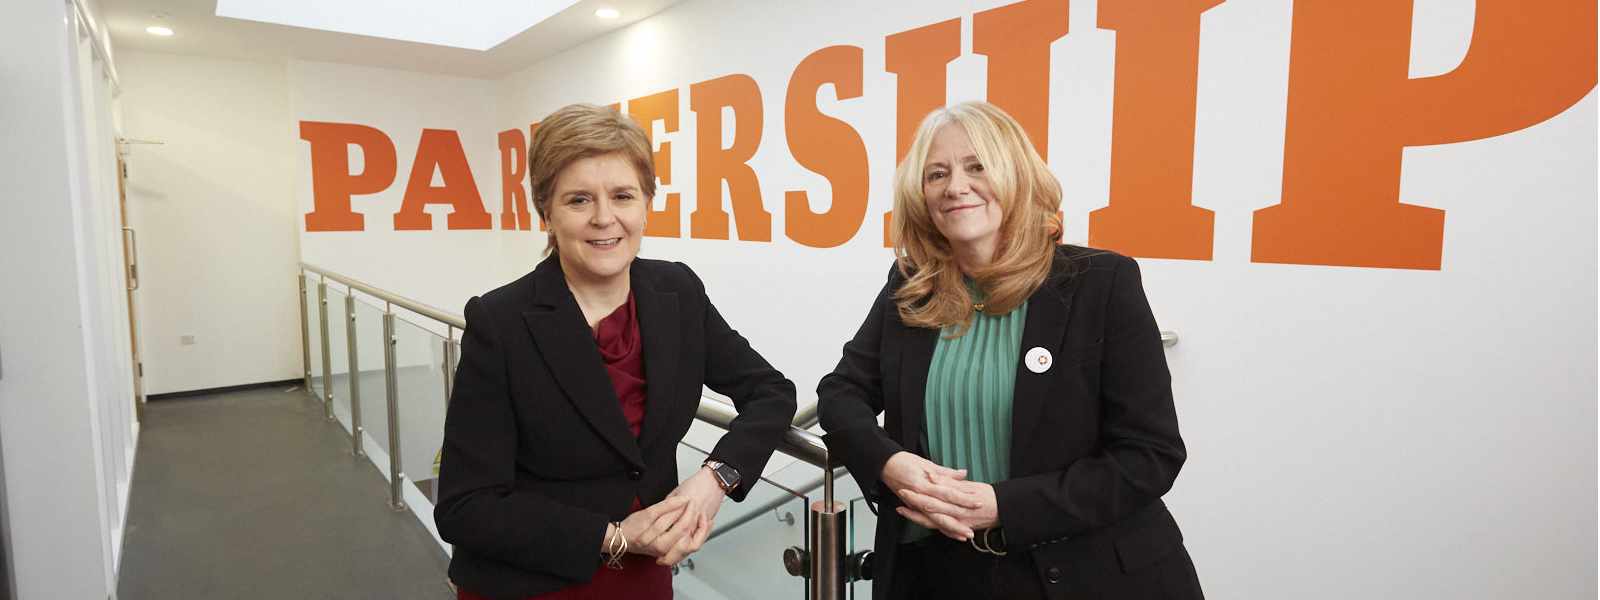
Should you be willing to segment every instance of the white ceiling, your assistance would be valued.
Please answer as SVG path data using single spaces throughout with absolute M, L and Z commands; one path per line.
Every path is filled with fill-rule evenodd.
M 659 12 L 681 0 L 582 0 L 488 50 L 482 51 L 221 17 L 215 15 L 217 0 L 99 0 L 100 22 L 110 32 L 114 52 L 127 49 L 239 59 L 272 61 L 290 58 L 364 65 L 486 79 L 502 77 L 538 61 Z M 176 36 L 162 38 L 145 33 L 145 28 L 158 23 L 176 30 Z M 606 21 L 593 15 L 599 7 L 620 9 L 622 18 Z
M 477 50 L 488 50 L 573 5 L 578 0 L 456 0 L 446 3 L 435 0 L 342 0 L 335 2 L 324 0 L 216 0 L 216 15 L 224 17 Z

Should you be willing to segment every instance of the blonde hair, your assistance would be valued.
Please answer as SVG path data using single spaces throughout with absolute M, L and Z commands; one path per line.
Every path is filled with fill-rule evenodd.
M 656 181 L 649 138 L 637 123 L 610 108 L 587 104 L 572 104 L 557 110 L 540 122 L 529 148 L 529 174 L 534 206 L 541 219 L 547 223 L 556 177 L 568 166 L 580 159 L 616 153 L 632 164 L 638 174 L 641 194 L 646 201 L 654 197 Z M 545 255 L 557 252 L 556 232 L 550 227 Z
M 907 279 L 894 295 L 900 317 L 907 325 L 932 328 L 958 326 L 952 336 L 963 336 L 971 322 L 974 303 L 955 260 L 950 244 L 933 223 L 925 201 L 923 176 L 932 139 L 941 128 L 951 124 L 961 128 L 969 138 L 1003 216 L 992 263 L 968 274 L 985 297 L 982 311 L 990 315 L 1004 315 L 1022 304 L 1049 276 L 1056 243 L 1061 235 L 1061 187 L 1016 120 L 995 106 L 985 102 L 967 102 L 936 110 L 924 119 L 895 175 L 891 236 L 900 272 Z

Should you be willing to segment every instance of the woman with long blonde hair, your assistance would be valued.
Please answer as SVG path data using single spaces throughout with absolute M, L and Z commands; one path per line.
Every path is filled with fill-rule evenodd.
M 820 418 L 831 453 L 851 469 L 867 498 L 881 507 L 876 535 L 874 598 L 1051 598 L 1072 596 L 1126 598 L 1199 598 L 1203 595 L 1177 525 L 1161 500 L 1185 460 L 1162 345 L 1134 260 L 1111 252 L 1061 245 L 1060 186 L 1015 120 L 993 105 L 972 101 L 938 110 L 926 117 L 896 174 L 892 234 L 897 258 L 884 286 L 834 371 L 819 383 Z

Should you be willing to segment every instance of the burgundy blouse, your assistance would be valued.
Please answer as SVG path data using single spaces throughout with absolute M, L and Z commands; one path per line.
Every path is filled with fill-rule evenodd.
M 611 382 L 631 432 L 636 438 L 640 433 L 646 410 L 646 383 L 644 377 L 642 346 L 633 295 L 631 291 L 625 303 L 599 322 L 595 328 L 595 339 Z M 672 595 L 670 567 L 656 565 L 653 557 L 629 553 L 624 558 L 621 571 L 600 566 L 589 582 L 533 597 L 529 600 L 598 600 L 620 598 L 647 600 L 671 600 Z M 458 600 L 486 600 L 461 588 L 458 592 Z M 636 497 L 632 510 L 637 511 L 642 507 Z
M 595 339 L 607 371 L 629 427 L 635 438 L 640 434 L 645 412 L 645 385 L 641 343 L 634 298 L 631 291 L 626 301 L 612 313 L 600 321 L 595 328 Z

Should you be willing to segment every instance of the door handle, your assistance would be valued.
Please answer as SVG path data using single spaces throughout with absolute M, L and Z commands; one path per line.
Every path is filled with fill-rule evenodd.
M 129 278 L 132 282 L 128 290 L 133 291 L 138 290 L 140 286 L 137 268 L 138 262 L 138 250 L 136 230 L 130 227 L 123 227 L 122 229 L 126 236 L 131 239 L 131 249 L 129 255 L 130 260 L 128 265 L 129 273 Z

